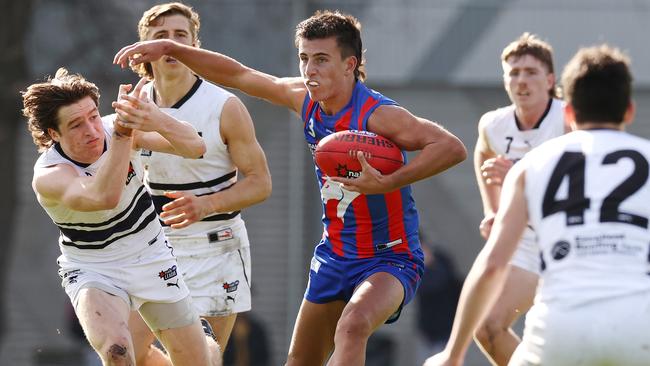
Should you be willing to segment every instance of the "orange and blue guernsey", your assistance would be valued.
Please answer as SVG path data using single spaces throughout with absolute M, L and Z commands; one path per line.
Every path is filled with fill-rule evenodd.
M 387 194 L 365 195 L 341 189 L 338 184 L 331 184 L 323 175 L 319 167 L 315 164 L 317 178 L 320 188 L 323 207 L 323 217 L 324 231 L 321 243 L 326 245 L 336 255 L 347 258 L 366 258 L 399 253 L 406 254 L 410 257 L 420 246 L 418 235 L 418 215 L 409 185 Z M 398 105 L 394 101 L 367 87 L 361 82 L 357 81 L 350 102 L 334 116 L 325 114 L 318 103 L 310 99 L 308 93 L 305 98 L 301 114 L 304 125 L 304 135 L 313 153 L 316 146 L 321 139 L 335 132 L 347 130 L 367 131 L 367 120 L 375 109 L 383 105 Z M 402 151 L 405 161 L 407 155 Z

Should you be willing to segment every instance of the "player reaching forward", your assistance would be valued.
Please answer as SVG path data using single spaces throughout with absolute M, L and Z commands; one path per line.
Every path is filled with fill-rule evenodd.
M 580 50 L 567 65 L 561 78 L 566 99 L 565 118 L 578 130 L 547 142 L 530 152 L 514 166 L 506 178 L 494 227 L 486 244 L 473 266 L 464 285 L 450 340 L 444 351 L 425 362 L 425 366 L 444 365 L 461 365 L 473 331 L 494 303 L 506 279 L 509 262 L 528 223 L 534 227 L 544 263 L 535 303 L 528 314 L 523 338 L 508 365 L 542 365 L 563 366 L 586 365 L 615 365 L 638 366 L 650 364 L 648 333 L 650 326 L 650 234 L 648 230 L 650 190 L 649 177 L 650 141 L 626 133 L 623 128 L 633 120 L 634 108 L 631 98 L 631 77 L 628 59 L 617 50 L 605 45 Z
M 367 130 L 389 138 L 404 150 L 420 151 L 413 159 L 393 174 L 383 175 L 368 165 L 363 156 L 358 155 L 364 169 L 358 179 L 341 179 L 336 182 L 324 178 L 316 166 L 323 202 L 324 236 L 314 253 L 308 287 L 297 318 L 287 360 L 288 365 L 322 365 L 334 349 L 329 361 L 331 365 L 364 365 L 367 338 L 384 322 L 396 320 L 403 306 L 411 300 L 419 282 L 422 269 L 422 255 L 418 239 L 418 219 L 409 184 L 443 171 L 463 160 L 467 154 L 463 144 L 454 136 L 436 124 L 415 116 L 389 99 L 365 86 L 362 65 L 362 47 L 359 22 L 351 16 L 335 12 L 319 12 L 297 25 L 295 40 L 299 55 L 301 77 L 279 78 L 247 67 L 227 56 L 166 40 L 139 43 L 126 47 L 116 55 L 115 62 L 119 64 L 150 62 L 165 54 L 184 63 L 196 73 L 219 84 L 239 89 L 249 94 L 288 108 L 300 116 L 306 140 L 312 149 L 326 135 L 343 130 Z
M 141 158 L 146 170 L 145 184 L 153 199 L 154 205 L 166 224 L 165 230 L 192 298 L 193 305 L 199 315 L 209 321 L 223 354 L 238 313 L 251 310 L 250 282 L 251 278 L 250 248 L 245 224 L 239 210 L 266 199 L 271 194 L 271 179 L 264 153 L 256 139 L 252 121 L 245 107 L 236 96 L 198 77 L 186 66 L 167 56 L 156 61 L 139 65 L 134 70 L 151 81 L 143 88 L 163 111 L 194 126 L 206 143 L 206 152 L 198 159 L 186 159 L 165 153 L 144 151 Z M 189 6 L 179 3 L 168 3 L 155 6 L 145 11 L 138 25 L 140 40 L 172 39 L 183 44 L 199 47 L 199 15 Z M 138 365 L 170 364 L 156 347 L 152 346 L 153 334 L 135 312 L 130 321 Z M 238 171 L 245 177 L 238 180 Z
M 33 188 L 41 205 L 60 230 L 59 245 L 62 254 L 57 261 L 63 286 L 71 301 L 87 338 L 105 365 L 134 365 L 135 359 L 128 324 L 130 310 L 137 310 L 157 334 L 176 365 L 220 365 L 220 356 L 217 344 L 210 338 L 207 343 L 198 318 L 192 308 L 189 293 L 161 227 L 151 199 L 142 183 L 142 173 L 135 149 L 144 148 L 196 158 L 205 152 L 205 145 L 192 126 L 181 122 L 163 113 L 141 93 L 142 81 L 137 85 L 132 96 L 123 95 L 113 104 L 119 116 L 114 125 L 101 119 L 98 110 L 99 91 L 96 86 L 78 75 L 71 75 L 64 69 L 59 69 L 54 78 L 29 86 L 23 94 L 24 112 L 35 144 L 42 153 L 34 167 Z M 126 92 L 131 87 L 122 85 L 121 91 Z

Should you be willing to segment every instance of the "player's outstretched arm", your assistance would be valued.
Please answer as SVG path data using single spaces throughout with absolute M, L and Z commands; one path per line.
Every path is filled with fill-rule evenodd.
M 332 178 L 332 180 L 342 183 L 347 189 L 366 194 L 387 193 L 439 173 L 463 161 L 467 155 L 466 149 L 462 142 L 455 136 L 436 123 L 415 116 L 404 108 L 390 105 L 391 106 L 381 106 L 372 113 L 368 121 L 368 130 L 391 140 L 401 148 L 408 151 L 419 151 L 416 157 L 390 175 L 382 175 L 366 163 L 364 159 L 360 159 L 363 169 L 361 174 L 357 179 Z
M 157 60 L 164 55 L 170 56 L 183 63 L 199 75 L 217 84 L 238 89 L 249 95 L 267 100 L 271 103 L 287 107 L 297 113 L 301 113 L 302 103 L 306 92 L 306 88 L 301 78 L 280 78 L 248 67 L 234 59 L 219 53 L 181 44 L 170 40 L 155 40 L 140 42 L 124 47 L 115 55 L 114 63 L 123 67 Z
M 231 158 L 234 164 L 244 176 L 229 188 L 209 195 L 196 196 L 178 192 L 170 192 L 166 196 L 176 199 L 162 207 L 164 211 L 161 216 L 165 223 L 173 228 L 181 228 L 212 214 L 240 210 L 260 202 L 269 197 L 271 193 L 271 178 L 265 155 L 256 138 L 251 117 L 242 102 L 234 96 L 227 101 L 222 112 L 221 119 L 220 133 L 228 147 Z
M 135 147 L 173 154 L 188 158 L 197 158 L 205 154 L 206 148 L 203 140 L 192 125 L 178 120 L 160 110 L 158 106 L 141 90 L 146 83 L 146 78 L 139 81 L 131 95 L 120 95 L 118 101 L 111 103 L 117 114 L 117 125 L 130 128 L 136 132 L 134 137 Z
M 451 334 L 446 347 L 440 354 L 431 357 L 425 362 L 424 366 L 445 365 L 462 365 L 466 351 L 472 339 L 474 331 L 494 304 L 503 286 L 507 273 L 508 263 L 515 250 L 528 221 L 527 205 L 524 193 L 524 169 L 520 164 L 506 179 L 500 201 L 500 207 L 495 220 L 494 227 L 485 246 L 478 256 L 471 269 L 463 286 Z

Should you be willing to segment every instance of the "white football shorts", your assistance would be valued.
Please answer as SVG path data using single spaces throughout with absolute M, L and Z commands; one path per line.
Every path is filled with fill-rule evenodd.
M 538 277 L 541 273 L 541 262 L 540 251 L 536 241 L 536 234 L 532 229 L 526 228 L 517 248 L 512 257 L 510 264 L 518 267 L 538 275 Z
M 592 365 L 620 365 L 633 366 L 650 365 L 650 293 L 641 293 L 572 307 L 542 304 L 536 304 L 527 312 L 523 340 L 514 353 L 509 365 L 516 366 L 551 365 L 555 366 Z
M 147 302 L 164 303 L 172 303 L 177 302 L 188 296 L 189 291 L 178 269 L 176 260 L 172 254 L 172 249 L 169 245 L 162 231 L 153 243 L 135 257 L 113 262 L 85 263 L 71 261 L 62 255 L 57 260 L 59 267 L 59 275 L 62 279 L 62 285 L 76 309 L 79 293 L 84 288 L 96 288 L 121 298 L 130 306 L 131 310 L 138 310 L 142 304 Z
M 209 241 L 185 240 L 176 240 L 172 242 L 183 278 L 190 291 L 194 308 L 199 315 L 205 317 L 225 316 L 251 310 L 251 265 L 250 250 L 246 227 L 243 223 L 216 229 Z M 209 246 L 219 246 L 220 250 L 209 250 Z

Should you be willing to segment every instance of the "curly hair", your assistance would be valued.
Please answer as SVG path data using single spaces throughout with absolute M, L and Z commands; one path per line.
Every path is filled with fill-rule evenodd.
M 67 69 L 59 67 L 54 78 L 49 77 L 47 81 L 30 85 L 26 90 L 21 92 L 23 99 L 23 106 L 22 113 L 28 119 L 27 126 L 32 136 L 34 144 L 38 147 L 38 151 L 42 152 L 51 147 L 54 143 L 48 132 L 49 128 L 59 132 L 59 122 L 58 113 L 61 108 L 70 105 L 87 97 L 91 97 L 97 107 L 99 103 L 99 90 L 96 85 L 88 81 L 79 74 L 69 74 Z
M 365 80 L 365 61 L 363 58 L 363 52 L 361 36 L 361 24 L 355 17 L 336 11 L 317 11 L 314 15 L 298 24 L 296 27 L 295 37 L 294 41 L 297 48 L 301 39 L 309 40 L 336 37 L 338 47 L 340 48 L 342 59 L 354 55 L 357 59 L 357 64 L 354 71 L 355 79 Z
M 200 28 L 200 18 L 198 13 L 194 11 L 192 7 L 178 2 L 173 2 L 154 6 L 148 10 L 144 12 L 138 24 L 138 32 L 140 41 L 146 40 L 150 27 L 159 25 L 163 17 L 175 15 L 181 15 L 187 18 L 189 22 L 191 36 L 193 44 L 199 47 L 200 43 L 198 36 Z M 143 63 L 131 67 L 133 71 L 137 73 L 141 77 L 146 77 L 153 80 L 153 71 L 151 63 Z

